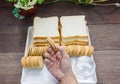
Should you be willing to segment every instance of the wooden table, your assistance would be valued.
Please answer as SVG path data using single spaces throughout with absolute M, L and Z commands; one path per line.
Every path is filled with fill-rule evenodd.
M 97 73 L 98 83 L 101 84 L 119 84 L 120 78 L 120 8 L 118 8 L 114 6 L 105 7 L 93 6 L 86 6 L 88 7 L 72 4 L 74 3 L 67 3 L 63 2 L 54 4 L 46 4 L 39 6 L 38 7 L 38 12 L 34 15 L 32 17 L 26 18 L 22 20 L 18 20 L 13 16 L 12 12 L 13 4 L 9 3 L 5 3 L 7 2 L 3 0 L 0 0 L 0 84 L 20 84 L 20 82 L 22 67 L 20 63 L 20 60 L 23 55 L 25 47 L 26 38 L 27 32 L 28 27 L 32 25 L 33 25 L 33 18 L 36 16 L 44 17 L 53 16 L 60 16 L 58 17 L 65 15 L 86 15 L 86 19 L 88 22 L 88 24 L 90 32 L 90 36 L 92 41 L 92 45 L 94 46 L 95 50 L 94 56 L 97 67 Z M 119 0 L 110 0 L 113 2 L 120 2 Z

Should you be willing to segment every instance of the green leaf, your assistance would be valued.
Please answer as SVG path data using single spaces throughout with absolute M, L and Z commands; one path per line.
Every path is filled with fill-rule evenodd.
M 38 0 L 38 3 L 41 4 L 45 1 L 43 0 Z

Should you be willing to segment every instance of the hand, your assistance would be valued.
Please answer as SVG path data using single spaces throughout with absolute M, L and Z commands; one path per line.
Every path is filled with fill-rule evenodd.
M 71 66 L 70 59 L 64 48 L 65 47 L 60 46 L 56 46 L 57 50 L 57 52 L 54 52 L 52 48 L 50 47 L 48 47 L 47 51 L 44 55 L 45 59 L 45 62 L 46 66 L 50 73 L 60 81 L 63 77 L 67 75 L 67 74 L 72 72 Z

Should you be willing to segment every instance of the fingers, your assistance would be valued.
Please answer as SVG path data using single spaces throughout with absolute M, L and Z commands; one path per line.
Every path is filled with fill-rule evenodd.
M 52 62 L 55 62 L 56 60 L 56 58 L 52 56 L 48 53 L 46 51 L 46 54 L 45 52 L 43 56 L 47 59 L 48 59 Z
M 43 60 L 45 61 L 46 66 L 48 69 L 52 67 L 52 66 L 55 64 L 48 59 Z
M 50 58 L 52 56 L 48 53 L 46 52 L 42 55 L 46 58 Z
M 63 59 L 65 57 L 69 57 L 66 52 L 64 47 L 60 46 L 56 46 L 56 48 L 59 52 L 60 51 L 62 57 L 63 55 Z
M 63 59 L 61 58 L 67 58 L 65 57 L 69 58 L 69 57 L 64 48 L 64 47 L 56 45 L 57 52 L 54 52 L 52 48 L 50 47 L 48 47 L 47 51 L 48 52 L 44 54 L 44 57 L 49 58 L 47 59 L 51 59 L 50 60 L 55 62 L 55 58 L 59 60 Z
M 57 52 L 56 55 L 56 59 L 61 60 L 62 58 L 62 56 L 60 52 Z
M 47 50 L 48 53 L 53 56 L 55 53 L 51 47 L 48 47 Z

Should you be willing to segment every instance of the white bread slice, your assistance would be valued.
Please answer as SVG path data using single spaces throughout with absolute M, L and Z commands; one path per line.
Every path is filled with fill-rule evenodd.
M 60 19 L 60 20 L 62 27 L 62 35 L 63 39 L 62 37 L 63 43 L 64 44 L 66 44 L 66 42 L 68 46 L 68 43 L 72 42 L 75 42 L 76 44 L 78 43 L 74 41 L 83 42 L 85 41 L 86 45 L 88 44 L 88 35 L 87 31 L 86 26 L 85 16 L 83 15 L 79 15 L 81 16 L 62 16 Z M 80 44 L 79 42 L 78 44 Z
M 86 25 L 85 16 L 83 15 L 79 16 L 62 16 L 60 19 L 62 26 L 62 32 L 63 36 L 73 36 L 77 35 L 82 36 L 88 36 L 86 28 Z
M 54 17 L 43 18 L 37 17 L 34 18 L 34 22 L 33 27 L 34 25 L 34 33 L 33 37 L 42 37 L 55 36 L 59 36 L 58 27 L 58 17 L 54 16 Z

